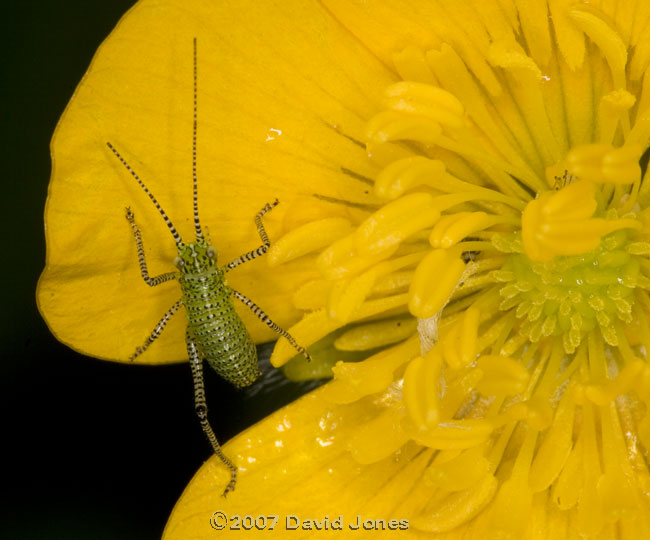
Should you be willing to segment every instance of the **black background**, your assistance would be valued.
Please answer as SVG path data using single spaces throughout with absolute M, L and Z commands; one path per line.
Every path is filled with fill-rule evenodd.
M 174 504 L 197 469 L 211 453 L 193 412 L 191 376 L 188 364 L 158 367 L 120 365 L 84 357 L 54 340 L 35 307 L 35 285 L 44 264 L 43 212 L 50 172 L 49 142 L 57 121 L 100 43 L 134 2 L 129 0 L 107 0 L 100 2 L 81 0 L 28 0 L 4 5 L 2 106 L 3 148 L 1 188 L 2 218 L 2 302 L 0 306 L 0 444 L 2 448 L 0 487 L 0 539 L 158 539 Z M 211 372 L 206 372 L 211 421 L 222 442 L 306 390 L 305 386 L 279 385 L 273 376 L 249 393 L 235 391 Z M 260 352 L 268 359 L 269 347 Z

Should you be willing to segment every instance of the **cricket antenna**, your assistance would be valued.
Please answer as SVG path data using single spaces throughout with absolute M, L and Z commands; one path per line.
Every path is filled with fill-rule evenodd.
M 159 212 L 173 236 L 177 246 L 183 246 L 183 241 L 172 223 L 154 196 L 148 189 L 140 178 L 110 142 L 106 142 L 107 145 L 123 165 L 131 174 L 149 197 Z
M 193 168 L 192 172 L 193 180 L 193 202 L 194 222 L 197 240 L 203 239 L 203 235 L 199 219 L 198 208 L 197 156 L 197 75 L 197 40 L 195 36 L 193 40 L 193 146 L 192 150 L 193 162 Z

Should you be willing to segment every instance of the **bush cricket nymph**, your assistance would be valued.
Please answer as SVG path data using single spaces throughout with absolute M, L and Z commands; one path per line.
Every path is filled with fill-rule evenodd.
M 224 491 L 224 496 L 236 487 L 237 467 L 225 456 L 208 420 L 202 366 L 203 359 L 222 377 L 237 387 L 249 387 L 260 375 L 256 348 L 245 326 L 235 310 L 232 297 L 240 301 L 273 330 L 288 340 L 295 349 L 310 360 L 308 352 L 294 340 L 292 336 L 276 324 L 251 300 L 225 283 L 227 272 L 266 253 L 270 243 L 261 218 L 279 203 L 277 199 L 263 207 L 255 217 L 255 224 L 262 243 L 259 247 L 240 256 L 222 267 L 217 265 L 217 251 L 204 235 L 199 218 L 196 165 L 197 157 L 197 64 L 196 38 L 194 40 L 193 143 L 192 148 L 193 170 L 193 211 L 195 238 L 192 243 L 185 243 L 158 201 L 131 167 L 111 143 L 106 144 L 148 196 L 164 220 L 176 243 L 177 255 L 173 261 L 177 271 L 164 273 L 154 277 L 149 277 L 141 233 L 130 208 L 126 208 L 126 218 L 134 235 L 141 275 L 147 286 L 157 286 L 174 279 L 179 282 L 182 295 L 161 318 L 143 345 L 136 348 L 131 360 L 145 352 L 161 333 L 170 319 L 181 307 L 185 307 L 187 316 L 186 343 L 193 378 L 195 409 L 203 430 L 210 442 L 215 453 L 230 470 L 231 478 Z

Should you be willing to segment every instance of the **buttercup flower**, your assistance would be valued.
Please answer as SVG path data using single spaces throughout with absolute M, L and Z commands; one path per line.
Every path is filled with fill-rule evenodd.
M 243 275 L 267 303 L 269 313 L 277 307 L 293 336 L 312 351 L 313 365 L 305 364 L 284 340 L 277 343 L 270 361 L 295 378 L 332 371 L 335 380 L 236 437 L 224 447 L 240 468 L 240 483 L 226 501 L 220 497 L 229 473 L 213 458 L 196 474 L 171 516 L 164 538 L 207 538 L 239 526 L 238 534 L 308 536 L 315 527 L 332 534 L 376 534 L 378 530 L 425 538 L 650 538 L 650 367 L 646 359 L 650 344 L 649 183 L 646 172 L 650 125 L 650 7 L 634 2 L 324 2 L 259 2 L 234 6 L 197 2 L 187 9 L 174 2 L 141 2 L 104 45 L 57 134 L 53 150 L 72 171 L 55 172 L 48 209 L 50 219 L 81 220 L 99 177 L 107 178 L 100 212 L 116 223 L 115 230 L 94 229 L 111 251 L 111 266 L 101 265 L 103 254 L 77 250 L 51 235 L 48 268 L 41 284 L 41 307 L 65 340 L 80 348 L 78 323 L 61 297 L 78 300 L 83 280 L 111 287 L 98 296 L 106 304 L 125 298 L 120 289 L 137 263 L 128 257 L 129 239 L 115 239 L 120 213 L 109 205 L 128 194 L 143 201 L 96 138 L 110 136 L 136 156 L 154 192 L 166 194 L 173 212 L 188 216 L 189 182 L 181 185 L 190 143 L 189 102 L 175 93 L 191 87 L 188 36 L 197 36 L 205 106 L 200 138 L 201 185 L 213 203 L 206 219 L 218 224 L 215 243 L 230 254 L 255 234 L 246 219 L 265 199 L 280 198 L 285 210 L 269 226 L 274 241 L 265 267 L 258 264 Z M 90 354 L 120 358 L 137 339 L 130 329 L 114 354 L 104 336 L 92 334 Z M 182 360 L 179 325 L 159 347 L 159 361 Z M 164 226 L 155 214 L 147 224 L 165 240 Z M 100 319 L 114 325 L 129 323 L 109 311 Z M 153 309 L 151 302 L 129 317 L 139 321 Z M 168 84 L 167 93 L 151 102 L 150 90 Z M 72 164 L 84 148 L 93 156 Z

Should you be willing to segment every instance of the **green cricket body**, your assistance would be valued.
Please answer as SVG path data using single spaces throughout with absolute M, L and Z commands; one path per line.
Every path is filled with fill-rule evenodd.
M 217 266 L 217 250 L 204 240 L 179 247 L 178 256 L 174 262 L 180 272 L 179 280 L 188 322 L 188 332 L 200 354 L 219 375 L 237 387 L 245 387 L 250 385 L 262 375 L 259 369 L 256 348 L 244 324 L 235 310 L 230 291 L 226 283 L 225 271 Z

